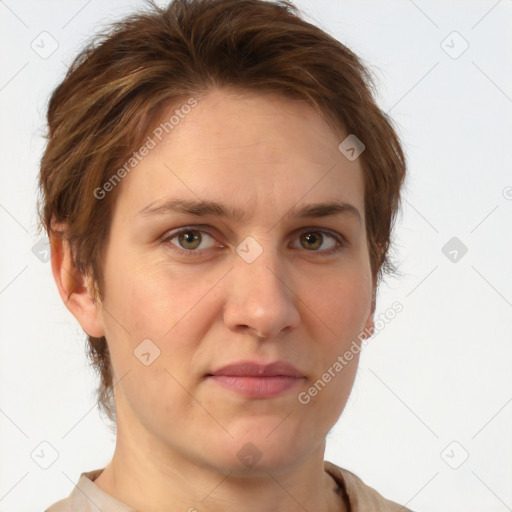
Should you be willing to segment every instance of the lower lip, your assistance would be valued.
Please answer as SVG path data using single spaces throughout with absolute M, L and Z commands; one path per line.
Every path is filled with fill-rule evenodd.
M 246 396 L 254 398 L 270 398 L 281 394 L 295 386 L 304 378 L 287 376 L 260 377 L 250 376 L 234 376 L 214 375 L 209 377 L 221 386 L 235 391 Z

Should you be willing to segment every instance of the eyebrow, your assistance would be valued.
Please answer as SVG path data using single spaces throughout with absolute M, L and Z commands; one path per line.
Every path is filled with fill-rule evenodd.
M 181 213 L 190 214 L 198 216 L 205 216 L 212 215 L 236 221 L 242 221 L 247 217 L 246 213 L 242 210 L 229 205 L 224 205 L 218 202 L 206 200 L 197 200 L 169 199 L 159 204 L 151 203 L 138 212 L 135 216 L 142 216 L 163 215 L 171 213 Z M 316 218 L 347 214 L 355 218 L 360 224 L 362 221 L 361 215 L 356 207 L 351 204 L 338 200 L 333 201 L 321 202 L 308 204 L 300 207 L 296 206 L 290 209 L 283 217 L 287 219 L 298 218 Z

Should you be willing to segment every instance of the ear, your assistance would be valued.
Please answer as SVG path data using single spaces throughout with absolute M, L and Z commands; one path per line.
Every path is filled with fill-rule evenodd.
M 65 225 L 52 223 L 52 228 L 57 230 L 50 235 L 51 257 L 51 263 L 53 275 L 60 295 L 66 306 L 79 322 L 83 330 L 89 335 L 95 337 L 104 337 L 105 332 L 100 320 L 99 310 L 100 306 L 92 296 L 92 280 L 78 271 L 73 262 L 72 250 L 67 237 L 63 236 Z

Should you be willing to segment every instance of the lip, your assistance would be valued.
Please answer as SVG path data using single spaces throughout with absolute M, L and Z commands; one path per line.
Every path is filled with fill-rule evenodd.
M 257 377 L 275 377 L 279 376 L 296 377 L 305 377 L 295 366 L 283 360 L 279 360 L 271 363 L 264 364 L 253 361 L 242 361 L 224 366 L 217 370 L 213 371 L 210 375 L 217 376 Z
M 263 364 L 252 361 L 245 361 L 225 366 L 207 375 L 209 379 L 221 386 L 248 397 L 255 398 L 269 398 L 280 395 L 294 387 L 306 377 L 301 372 L 287 361 L 278 361 L 268 364 Z

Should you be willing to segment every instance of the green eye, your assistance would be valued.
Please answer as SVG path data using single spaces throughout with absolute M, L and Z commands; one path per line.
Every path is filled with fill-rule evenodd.
M 323 241 L 323 237 L 321 234 L 308 232 L 301 234 L 300 239 L 301 243 L 305 248 L 310 249 L 318 249 L 321 245 Z
M 201 251 L 215 246 L 215 242 L 212 236 L 205 231 L 196 229 L 185 228 L 169 234 L 162 239 L 163 242 L 168 242 L 172 244 L 179 253 L 186 255 L 200 255 Z M 210 243 L 205 246 L 204 245 L 210 238 Z M 200 247 L 202 243 L 203 247 Z
M 301 233 L 298 239 L 302 247 L 309 251 L 326 253 L 335 252 L 338 245 L 342 243 L 341 237 L 338 237 L 326 231 L 308 230 Z M 317 250 L 324 244 L 326 237 L 328 241 L 326 247 L 319 251 Z
M 196 249 L 200 244 L 202 240 L 201 231 L 185 231 L 178 234 L 175 238 L 177 238 L 179 243 L 182 248 L 190 250 Z

